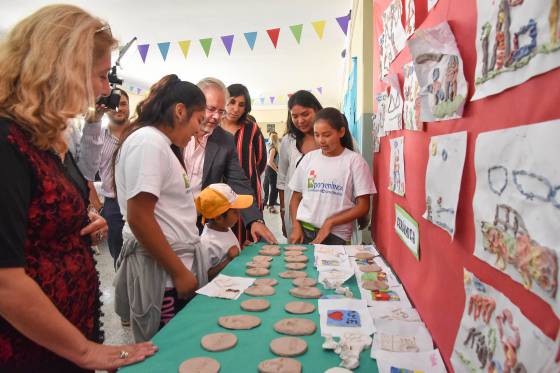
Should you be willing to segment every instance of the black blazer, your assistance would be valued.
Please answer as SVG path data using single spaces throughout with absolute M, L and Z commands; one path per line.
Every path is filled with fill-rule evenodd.
M 255 199 L 256 192 L 252 190 L 251 184 L 240 165 L 235 147 L 233 135 L 227 132 L 222 128 L 218 126 L 208 138 L 205 150 L 203 169 L 202 186 L 202 190 L 212 183 L 226 183 L 238 194 L 248 194 L 254 197 L 253 205 L 249 208 L 240 210 L 243 221 L 247 227 L 251 222 L 264 218 L 260 210 Z

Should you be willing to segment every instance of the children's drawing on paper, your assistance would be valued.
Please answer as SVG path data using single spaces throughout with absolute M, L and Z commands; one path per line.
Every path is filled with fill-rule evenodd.
M 477 61 L 475 76 L 475 93 L 472 100 L 480 99 L 498 93 L 508 88 L 521 84 L 536 75 L 544 73 L 560 66 L 560 0 L 550 0 L 532 1 L 526 0 L 477 0 L 477 37 L 476 41 Z
M 404 137 L 399 137 L 390 140 L 390 146 L 391 150 L 390 159 L 390 180 L 389 189 L 400 196 L 404 196 L 405 192 L 405 181 L 403 149 L 404 145 Z
M 393 0 L 385 10 L 382 15 L 383 27 L 383 32 L 380 38 L 381 74 L 382 79 L 388 73 L 389 65 L 404 48 L 406 44 L 406 36 L 404 28 L 401 21 L 402 11 L 402 5 L 401 0 Z
M 459 197 L 464 163 L 466 154 L 467 136 L 467 131 L 447 135 L 435 136 L 431 138 L 429 149 L 429 156 L 428 165 L 426 173 L 426 210 L 423 217 L 448 232 L 452 238 L 455 232 L 455 227 L 456 213 Z
M 499 270 L 504 272 L 549 303 L 558 315 L 560 308 L 560 302 L 558 294 L 559 271 L 558 264 L 560 233 L 560 166 L 558 162 L 560 151 L 557 142 L 560 137 L 560 120 L 553 121 L 479 134 L 476 146 L 475 160 L 476 178 L 477 182 L 473 203 L 476 230 L 475 255 Z
M 386 35 L 384 31 L 380 36 L 378 40 L 379 50 L 379 66 L 380 76 L 379 80 L 380 80 L 385 76 L 386 76 L 389 70 L 389 66 L 391 61 L 389 61 L 389 56 L 385 45 Z
M 411 61 L 410 63 L 403 65 L 404 80 L 403 91 L 404 100 L 403 109 L 403 120 L 405 129 L 409 130 L 422 131 L 423 124 L 420 118 L 420 102 L 419 93 L 420 87 L 414 69 L 414 65 Z
M 466 301 L 463 315 L 451 357 L 451 364 L 456 372 L 543 372 L 547 363 L 556 352 L 554 342 L 544 334 L 522 314 L 518 307 L 512 303 L 509 299 L 492 287 L 480 281 L 471 273 L 465 270 L 465 283 Z
M 413 0 L 405 0 L 405 31 L 407 36 L 409 37 L 414 33 L 415 29 L 415 1 Z
M 388 85 L 389 92 L 385 109 L 384 128 L 385 132 L 403 129 L 402 127 L 403 100 L 401 94 L 398 79 L 396 74 L 390 73 L 384 80 Z
M 467 95 L 468 88 L 463 71 L 463 62 L 461 58 L 452 31 L 446 21 L 433 28 L 417 30 L 416 38 L 408 41 L 409 48 L 413 58 L 415 71 L 420 85 L 421 111 L 421 120 L 428 122 L 453 119 L 462 117 L 463 109 Z

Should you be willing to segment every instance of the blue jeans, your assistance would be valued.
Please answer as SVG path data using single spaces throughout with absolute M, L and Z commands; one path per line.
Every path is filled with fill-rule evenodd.
M 102 216 L 107 221 L 108 227 L 108 245 L 110 253 L 114 261 L 114 265 L 116 265 L 116 261 L 121 251 L 123 243 L 122 232 L 124 224 L 123 216 L 121 215 L 119 206 L 117 200 L 114 198 L 105 197 L 104 206 L 102 212 Z

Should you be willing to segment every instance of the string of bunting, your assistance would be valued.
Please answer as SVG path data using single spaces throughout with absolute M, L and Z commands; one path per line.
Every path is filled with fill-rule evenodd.
M 281 28 L 272 28 L 265 30 L 271 42 L 275 49 L 277 48 Z M 326 20 L 310 22 L 319 40 L 323 39 Z M 220 36 L 223 45 L 229 55 L 231 55 L 235 36 L 234 34 Z M 291 33 L 298 44 L 300 44 L 304 24 L 296 24 L 289 26 Z M 337 23 L 344 34 L 347 35 L 349 22 L 351 18 L 350 12 L 346 16 L 336 17 Z M 253 50 L 257 39 L 258 31 L 244 32 L 243 35 L 250 49 Z M 198 40 L 206 56 L 209 57 L 214 37 L 203 38 Z M 156 43 L 162 58 L 165 62 L 166 60 L 172 43 L 168 41 Z M 139 44 L 137 48 L 143 63 L 146 63 L 148 52 L 150 48 L 153 44 Z M 177 42 L 185 58 L 187 58 L 191 45 L 192 40 L 181 40 Z
M 286 104 L 289 99 L 293 93 L 289 93 L 285 95 L 277 95 L 273 96 L 261 95 L 256 98 L 252 98 L 251 101 L 252 105 L 273 105 Z M 321 95 L 323 94 L 323 87 L 316 87 L 315 91 Z M 313 89 L 307 89 L 308 92 L 314 93 Z

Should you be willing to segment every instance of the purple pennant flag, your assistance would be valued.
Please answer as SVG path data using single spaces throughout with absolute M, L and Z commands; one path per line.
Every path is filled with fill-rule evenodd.
M 139 52 L 142 59 L 143 63 L 145 63 L 148 51 L 150 45 L 148 44 L 142 44 L 137 46 Z
M 274 104 L 275 97 L 274 96 L 270 96 L 269 99 L 270 99 L 270 103 L 273 104 Z
M 318 87 L 317 90 L 321 95 L 323 92 L 323 88 L 322 87 Z
M 261 105 L 264 105 L 265 98 L 264 97 L 260 97 L 260 101 Z
M 141 92 L 141 88 L 137 88 L 137 94 L 140 94 Z
M 231 54 L 232 45 L 234 37 L 234 35 L 224 35 L 226 36 L 221 36 L 221 39 L 229 55 Z
M 345 35 L 347 35 L 349 20 L 350 22 L 350 12 L 348 15 L 340 17 L 337 17 L 336 19 L 338 23 Z

